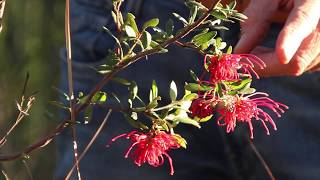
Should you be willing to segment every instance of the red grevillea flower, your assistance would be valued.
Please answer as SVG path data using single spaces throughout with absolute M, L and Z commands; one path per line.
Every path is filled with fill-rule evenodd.
M 253 138 L 253 132 L 252 119 L 254 118 L 261 121 L 267 134 L 270 134 L 269 130 L 265 122 L 269 122 L 272 126 L 274 130 L 277 130 L 276 125 L 270 115 L 264 111 L 261 107 L 265 107 L 271 110 L 279 117 L 281 117 L 281 113 L 284 113 L 284 109 L 289 109 L 286 105 L 276 102 L 268 97 L 268 94 L 259 92 L 250 95 L 241 97 L 233 96 L 227 97 L 228 99 L 226 103 L 225 107 L 217 110 L 221 116 L 218 120 L 218 125 L 226 126 L 226 132 L 228 133 L 234 131 L 237 122 L 244 122 L 248 123 L 250 131 L 250 137 Z M 260 95 L 260 98 L 255 96 Z
M 226 81 L 230 81 L 239 80 L 239 73 L 247 75 L 252 78 L 251 74 L 254 74 L 258 79 L 259 77 L 257 74 L 254 70 L 254 64 L 256 64 L 259 68 L 263 69 L 266 65 L 265 64 L 262 60 L 255 56 L 250 54 L 223 54 L 221 57 L 217 56 L 208 56 L 208 54 L 205 58 L 205 64 L 209 63 L 208 64 L 208 70 L 210 73 L 210 80 L 213 82 Z
M 116 140 L 121 137 L 125 137 L 131 140 L 132 144 L 128 149 L 125 155 L 125 158 L 131 157 L 138 166 L 140 166 L 146 162 L 152 166 L 156 167 L 160 166 L 164 163 L 164 159 L 163 155 L 167 156 L 171 169 L 170 174 L 172 175 L 174 174 L 174 170 L 171 157 L 166 153 L 171 149 L 177 149 L 181 147 L 174 135 L 167 133 L 163 131 L 151 131 L 147 133 L 137 132 L 138 131 L 133 131 L 127 134 L 122 134 L 116 137 L 111 140 L 112 142 Z
M 191 105 L 189 109 L 189 110 L 191 113 L 191 117 L 194 118 L 196 117 L 201 119 L 212 115 L 213 113 L 213 109 L 212 102 L 211 100 L 207 100 L 203 98 L 198 98 L 193 100 Z

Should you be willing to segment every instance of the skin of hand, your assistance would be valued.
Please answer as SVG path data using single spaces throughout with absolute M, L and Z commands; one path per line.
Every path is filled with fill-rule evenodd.
M 239 41 L 235 48 L 235 53 L 246 53 L 250 52 L 258 56 L 267 64 L 267 68 L 263 70 L 256 69 L 259 75 L 264 77 L 275 76 L 297 76 L 301 75 L 305 72 L 320 71 L 320 0 L 252 0 L 244 12 L 243 13 L 249 18 L 245 22 L 241 23 L 241 36 Z M 291 11 L 285 23 L 283 28 L 277 38 L 275 50 L 269 48 L 265 48 L 258 45 L 267 33 L 270 23 L 269 18 L 278 11 Z

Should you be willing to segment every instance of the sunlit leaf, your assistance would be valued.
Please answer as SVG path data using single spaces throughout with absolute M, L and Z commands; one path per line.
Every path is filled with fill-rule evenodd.
M 148 21 L 143 24 L 143 28 L 142 29 L 144 30 L 149 27 L 156 27 L 159 23 L 159 19 L 157 18 L 153 18 L 155 19 L 152 19 Z
M 177 97 L 177 87 L 175 82 L 173 80 L 170 85 L 170 89 L 169 93 L 171 101 L 175 101 Z

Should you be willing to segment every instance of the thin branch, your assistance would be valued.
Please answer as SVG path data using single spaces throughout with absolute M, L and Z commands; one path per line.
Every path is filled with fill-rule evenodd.
M 98 136 L 104 127 L 111 114 L 112 111 L 111 108 L 100 125 L 93 136 L 88 144 L 85 148 L 83 152 L 80 154 L 79 159 L 79 163 L 91 147 L 96 140 Z M 71 176 L 73 171 L 76 166 L 76 165 L 75 163 L 67 175 L 65 179 L 66 180 L 70 179 Z
M 146 56 L 157 53 L 162 49 L 175 42 L 179 39 L 182 38 L 189 33 L 199 26 L 210 16 L 210 12 L 214 9 L 216 2 L 205 14 L 192 24 L 188 26 L 178 34 L 172 38 L 167 40 L 153 49 L 148 50 L 141 52 L 134 56 L 129 58 L 124 61 L 122 61 L 116 65 L 114 70 L 110 73 L 104 76 L 102 80 L 92 89 L 85 103 L 78 107 L 74 109 L 74 114 L 77 114 L 85 109 L 90 103 L 93 96 L 107 83 L 119 72 L 127 67 L 133 63 Z M 23 156 L 24 155 L 29 154 L 33 151 L 48 144 L 52 139 L 66 128 L 69 123 L 69 118 L 58 125 L 48 136 L 44 137 L 35 143 L 31 145 L 22 151 L 14 154 L 8 155 L 0 155 L 0 161 L 9 161 L 14 160 Z
M 70 101 L 69 99 L 70 104 L 71 122 L 75 123 L 76 122 L 75 117 L 76 115 L 74 109 L 74 99 L 73 84 L 72 65 L 72 58 L 71 41 L 70 22 L 70 0 L 66 0 L 65 15 L 65 32 L 67 55 L 68 76 L 68 81 L 69 93 Z M 80 167 L 79 168 L 78 154 L 78 150 L 77 139 L 76 130 L 75 126 L 72 126 L 71 129 L 72 133 L 73 145 L 74 157 L 77 170 L 78 178 L 80 180 L 81 180 Z
M 2 31 L 3 27 L 2 25 L 4 12 L 6 1 L 7 0 L 0 0 L 0 33 Z
M 261 163 L 269 176 L 271 180 L 275 180 L 275 178 L 270 168 L 267 163 L 266 163 L 264 159 L 257 149 L 256 147 L 250 139 L 249 138 L 249 142 L 250 146 Z
M 18 115 L 16 120 L 14 124 L 7 130 L 6 134 L 1 138 L 0 143 L 0 149 L 6 142 L 7 137 L 11 134 L 11 133 L 18 125 L 23 119 L 26 115 L 27 116 L 29 111 L 34 103 L 35 99 L 35 97 L 33 96 L 29 97 L 27 101 L 26 107 L 24 107 L 25 105 L 25 98 L 23 95 L 21 98 L 21 102 L 16 104 L 19 111 L 19 115 Z
M 28 164 L 26 160 L 22 160 L 22 161 L 24 165 L 28 176 L 30 180 L 34 180 L 33 176 L 32 175 L 31 171 Z

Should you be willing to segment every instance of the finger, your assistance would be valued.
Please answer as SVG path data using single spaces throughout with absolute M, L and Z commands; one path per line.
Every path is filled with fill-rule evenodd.
M 294 71 L 294 75 L 298 76 L 302 74 L 309 69 L 310 69 L 319 63 L 318 61 L 317 63 L 317 56 L 319 56 L 320 52 L 320 25 L 315 31 L 311 33 L 308 37 L 304 39 L 300 46 L 298 50 L 290 62 L 291 65 L 292 63 L 292 70 Z
M 290 61 L 295 54 L 303 40 L 307 37 L 316 29 L 320 16 L 319 10 L 320 10 L 320 0 L 296 0 L 294 7 L 289 16 L 284 27 L 280 33 L 277 40 L 276 49 L 277 55 L 281 63 L 286 64 Z
M 266 68 L 263 69 L 257 68 L 254 69 L 258 74 L 260 77 L 264 77 L 283 76 L 288 75 L 288 69 L 289 65 L 285 64 L 280 64 L 275 53 L 273 49 L 268 49 L 260 47 L 257 47 L 250 53 L 254 54 L 261 59 L 266 63 Z
M 278 1 L 279 0 L 273 0 L 269 1 L 251 1 L 249 5 L 245 11 L 243 12 L 248 18 L 246 21 L 241 23 L 241 35 L 240 39 L 235 48 L 235 53 L 245 53 L 249 52 L 262 40 L 266 33 L 268 29 L 270 24 L 268 20 L 277 9 Z
M 307 71 L 309 72 L 313 72 L 320 71 L 320 53 L 315 60 L 314 59 L 313 63 L 308 66 Z

